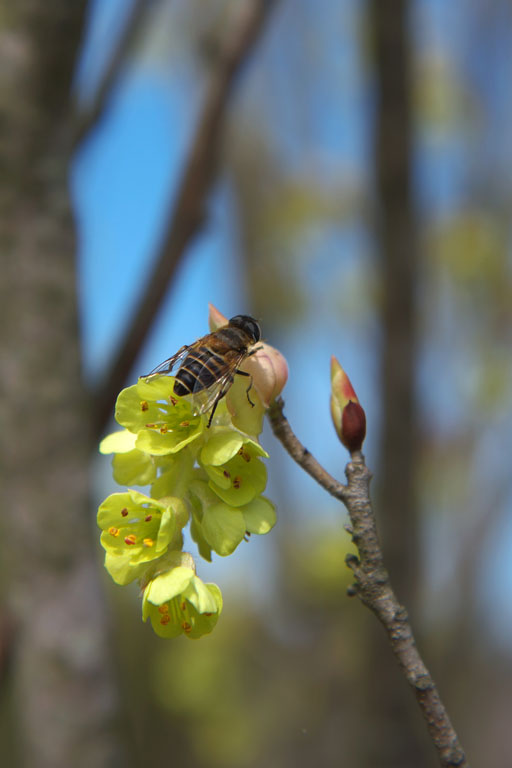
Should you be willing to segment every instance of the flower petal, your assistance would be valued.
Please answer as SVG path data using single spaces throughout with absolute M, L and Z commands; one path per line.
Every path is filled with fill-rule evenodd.
M 173 568 L 165 573 L 158 576 L 149 583 L 145 591 L 145 596 L 147 600 L 155 605 L 160 605 L 165 602 L 172 599 L 181 593 L 188 586 L 195 574 L 192 569 L 184 566 L 178 566 Z
M 245 534 L 245 522 L 242 512 L 224 503 L 220 503 L 209 507 L 204 512 L 201 527 L 207 541 L 215 552 L 222 556 L 226 556 L 232 553 L 242 540 Z

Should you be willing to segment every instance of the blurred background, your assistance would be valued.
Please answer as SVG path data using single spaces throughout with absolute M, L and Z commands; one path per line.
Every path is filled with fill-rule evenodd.
M 387 565 L 398 597 L 409 609 L 418 643 L 472 764 L 500 768 L 511 762 L 512 620 L 512 416 L 511 359 L 512 273 L 510 211 L 512 204 L 512 3 L 508 0 L 367 0 L 92 0 L 88 2 L 5 0 L 0 9 L 0 65 L 1 423 L 0 743 L 6 766 L 179 765 L 200 768 L 354 765 L 360 768 L 429 768 L 438 762 L 421 717 L 374 617 L 345 591 L 351 580 L 343 560 L 350 547 L 344 510 L 291 462 L 268 428 L 261 437 L 270 457 L 268 494 L 278 506 L 278 525 L 268 536 L 252 539 L 229 558 L 197 563 L 200 577 L 220 584 L 226 605 L 214 634 L 199 641 L 158 639 L 141 621 L 138 588 L 113 586 L 104 572 L 95 516 L 98 503 L 114 489 L 108 457 L 97 456 L 97 441 L 112 428 L 116 392 L 207 331 L 208 301 L 228 316 L 248 312 L 260 321 L 264 337 L 287 357 L 291 376 L 283 394 L 293 430 L 327 469 L 341 479 L 348 456 L 336 438 L 329 416 L 329 359 L 338 356 L 367 413 L 366 455 Z

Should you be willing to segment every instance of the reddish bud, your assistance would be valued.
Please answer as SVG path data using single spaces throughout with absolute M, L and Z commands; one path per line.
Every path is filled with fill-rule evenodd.
M 334 426 L 342 444 L 352 453 L 361 449 L 366 433 L 366 419 L 364 410 L 359 403 L 357 396 L 348 377 L 335 357 L 331 357 L 331 414 Z
M 366 433 L 366 419 L 364 410 L 359 403 L 350 401 L 343 409 L 342 418 L 340 439 L 344 446 L 352 453 L 361 449 Z

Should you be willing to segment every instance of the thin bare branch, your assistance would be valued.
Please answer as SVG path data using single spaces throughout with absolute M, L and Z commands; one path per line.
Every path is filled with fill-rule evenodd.
M 319 463 L 309 451 L 296 437 L 283 413 L 284 402 L 280 399 L 272 405 L 267 414 L 274 433 L 292 458 L 329 493 L 340 501 L 345 502 L 347 488 L 328 473 Z
M 413 691 L 426 722 L 429 733 L 437 751 L 441 768 L 470 768 L 463 749 L 451 723 L 434 681 L 417 648 L 406 609 L 398 601 L 392 588 L 384 562 L 369 492 L 371 473 L 365 464 L 362 452 L 355 452 L 346 468 L 347 486 L 343 485 L 332 479 L 299 441 L 283 414 L 284 401 L 278 400 L 269 408 L 268 415 L 274 433 L 295 461 L 313 477 L 323 487 L 346 505 L 351 522 L 350 533 L 360 556 L 347 555 L 347 564 L 354 574 L 355 582 L 349 593 L 356 596 L 374 613 L 385 628 L 393 652 L 402 672 Z
M 71 130 L 71 145 L 76 148 L 96 124 L 102 115 L 111 93 L 113 87 L 131 50 L 150 9 L 154 4 L 153 0 L 134 0 L 130 15 L 120 35 L 101 80 L 97 88 L 92 103 L 86 109 L 75 114 Z
M 261 34 L 270 11 L 279 0 L 254 0 L 241 8 L 236 28 L 219 53 L 213 71 L 181 181 L 174 210 L 169 220 L 160 249 L 160 255 L 137 308 L 133 314 L 117 356 L 105 378 L 104 383 L 96 395 L 96 434 L 100 436 L 112 411 L 117 392 L 121 389 L 140 350 L 187 246 L 199 231 L 205 219 L 205 205 L 215 178 L 216 165 L 223 123 L 227 106 L 235 81 Z

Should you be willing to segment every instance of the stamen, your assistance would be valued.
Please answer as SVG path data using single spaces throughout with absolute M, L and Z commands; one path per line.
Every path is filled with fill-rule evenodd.
M 183 622 L 181 626 L 182 626 L 183 631 L 188 634 L 191 631 L 192 627 L 188 622 Z
M 251 457 L 248 451 L 243 446 L 239 449 L 238 453 L 242 458 L 244 461 L 249 462 L 251 461 Z
M 149 409 L 149 405 L 147 401 L 144 400 L 140 402 L 140 406 L 142 411 L 146 411 Z
M 123 508 L 121 511 L 121 515 L 124 517 L 126 517 L 128 514 L 128 510 L 127 508 Z
M 242 478 L 240 476 L 236 476 L 233 480 L 233 486 L 235 489 L 239 489 L 242 482 Z
M 171 616 L 168 614 L 166 614 L 162 616 L 160 620 L 160 623 L 165 626 L 166 625 L 171 621 Z
M 182 421 L 179 426 L 182 427 L 188 427 L 190 426 L 190 422 L 188 421 Z
M 169 613 L 169 607 L 168 603 L 165 603 L 158 606 L 158 610 L 161 614 L 165 614 Z
M 145 518 L 145 522 L 149 522 L 151 521 L 153 516 L 151 515 L 153 514 L 148 514 Z
M 168 428 L 167 425 L 161 426 L 159 430 L 161 434 L 164 434 L 168 432 Z
M 113 535 L 112 536 L 116 537 L 118 536 L 120 532 L 119 529 L 113 526 L 111 526 L 108 530 L 109 534 Z
M 143 540 L 143 545 L 148 548 L 154 546 L 154 541 L 153 539 L 148 537 Z
M 126 536 L 124 540 L 127 545 L 134 545 L 136 542 L 136 536 L 135 534 L 131 534 L 127 536 Z

